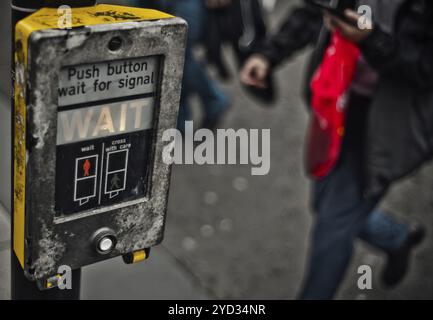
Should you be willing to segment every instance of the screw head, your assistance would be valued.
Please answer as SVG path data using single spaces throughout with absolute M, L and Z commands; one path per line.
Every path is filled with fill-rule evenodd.
M 119 51 L 121 47 L 123 42 L 121 38 L 119 37 L 114 37 L 109 41 L 108 45 L 108 49 L 113 52 Z

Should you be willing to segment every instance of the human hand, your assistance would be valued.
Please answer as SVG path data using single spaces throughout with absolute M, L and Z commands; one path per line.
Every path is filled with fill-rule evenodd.
M 348 40 L 355 43 L 359 43 L 363 41 L 373 30 L 373 26 L 371 20 L 363 23 L 368 27 L 364 28 L 360 28 L 359 23 L 360 19 L 366 19 L 354 11 L 347 8 L 344 13 L 348 21 L 347 22 L 328 12 L 324 11 L 324 23 L 327 28 L 332 31 L 339 30 L 343 36 Z
M 247 85 L 256 87 L 264 89 L 268 87 L 267 81 L 266 81 L 270 71 L 270 63 L 268 59 L 262 55 L 258 54 L 254 54 L 247 60 L 242 69 L 240 75 L 241 82 Z

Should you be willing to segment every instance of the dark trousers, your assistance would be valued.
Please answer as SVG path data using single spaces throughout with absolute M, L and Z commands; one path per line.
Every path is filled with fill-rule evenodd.
M 194 53 L 194 48 L 201 40 L 205 34 L 206 28 L 207 11 L 203 0 L 140 0 L 139 5 L 155 8 L 162 11 L 168 12 L 176 16 L 181 17 L 187 21 L 188 25 L 188 39 L 185 57 L 185 65 L 182 86 L 182 91 L 179 111 L 178 128 L 182 133 L 185 129 L 185 121 L 192 121 L 191 109 L 189 101 L 193 95 L 197 95 L 203 107 L 205 121 L 210 121 L 216 118 L 227 110 L 229 104 L 229 100 L 217 84 L 208 74 L 206 67 L 197 60 Z
M 347 130 L 344 138 L 341 156 L 338 163 L 331 173 L 324 179 L 314 182 L 313 191 L 313 208 L 316 214 L 316 218 L 312 235 L 309 264 L 302 291 L 300 295 L 300 299 L 332 299 L 336 292 L 344 276 L 352 256 L 354 242 L 358 237 L 378 248 L 388 252 L 398 249 L 406 240 L 409 227 L 398 222 L 376 207 L 382 197 L 366 199 L 363 195 L 363 184 L 364 172 L 363 159 L 365 126 L 369 103 L 368 98 L 352 95 L 350 99 L 346 123 Z

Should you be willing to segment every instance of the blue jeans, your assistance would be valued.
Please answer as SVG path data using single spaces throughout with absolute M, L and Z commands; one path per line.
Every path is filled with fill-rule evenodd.
M 178 124 L 178 128 L 183 131 L 184 130 L 185 122 L 192 119 L 189 101 L 192 95 L 197 94 L 203 106 L 205 120 L 211 120 L 222 114 L 228 108 L 228 99 L 224 94 L 208 75 L 206 69 L 197 60 L 194 55 L 193 48 L 197 45 L 204 35 L 206 26 L 207 12 L 203 0 L 158 0 L 157 2 L 153 1 L 141 1 L 141 5 L 153 4 L 157 9 L 168 12 L 176 16 L 181 17 L 187 21 L 188 25 L 188 39 L 186 51 L 185 64 L 179 113 Z
M 200 41 L 203 36 L 205 31 L 207 13 L 203 0 L 176 0 L 174 6 L 174 14 L 185 19 L 188 23 L 189 27 L 188 41 L 186 51 L 186 56 L 183 83 L 178 122 L 178 129 L 184 130 L 185 121 L 192 120 L 189 98 L 194 94 L 198 95 L 204 108 L 204 113 L 205 121 L 214 119 L 224 112 L 228 106 L 228 99 L 215 83 L 210 78 L 205 68 L 196 60 L 193 50 L 195 45 Z
M 344 139 L 341 156 L 338 163 L 332 172 L 325 178 L 314 183 L 313 198 L 313 208 L 316 214 L 316 219 L 312 235 L 309 266 L 305 277 L 303 289 L 300 295 L 300 299 L 332 299 L 336 292 L 344 276 L 352 256 L 354 241 L 359 238 L 376 247 L 387 252 L 391 252 L 401 247 L 407 238 L 409 231 L 408 226 L 398 222 L 376 207 L 382 196 L 374 198 L 364 198 L 362 184 L 364 177 L 363 156 L 364 130 L 369 101 L 364 98 L 352 97 L 347 118 L 347 134 Z

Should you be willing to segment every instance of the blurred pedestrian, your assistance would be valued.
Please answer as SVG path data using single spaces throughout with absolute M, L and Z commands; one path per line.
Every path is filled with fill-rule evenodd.
M 263 10 L 262 0 L 232 0 L 222 7 L 209 6 L 207 18 L 206 27 L 206 36 L 203 41 L 208 64 L 216 68 L 220 79 L 227 80 L 231 78 L 231 73 L 224 58 L 223 49 L 229 47 L 234 56 L 237 69 L 241 68 L 251 52 L 254 52 L 256 46 L 266 38 L 267 28 L 265 21 L 265 10 Z M 250 86 L 246 86 L 247 92 L 251 94 L 254 98 L 269 105 L 274 101 L 275 93 L 271 78 L 269 87 L 263 89 Z M 269 6 L 275 3 L 268 3 Z
M 299 298 L 304 299 L 329 299 L 334 297 L 352 256 L 354 240 L 358 237 L 385 252 L 388 258 L 381 277 L 385 285 L 394 286 L 402 280 L 407 271 L 410 255 L 424 237 L 424 228 L 416 224 L 400 223 L 379 208 L 379 204 L 392 182 L 412 172 L 433 155 L 433 2 L 425 0 L 358 0 L 352 8 L 367 5 L 373 14 L 373 20 L 366 24 L 368 28 L 360 28 L 363 18 L 354 10 L 344 10 L 344 19 L 331 14 L 307 3 L 294 9 L 277 34 L 267 40 L 246 63 L 241 73 L 241 79 L 245 84 L 258 87 L 266 87 L 268 76 L 280 63 L 308 45 L 315 44 L 315 49 L 308 72 L 306 91 L 312 117 L 309 135 L 308 167 L 314 178 L 313 203 L 316 219 L 312 235 L 309 264 Z M 324 93 L 332 93 L 329 100 L 322 99 Z M 338 64 L 335 57 L 343 58 L 345 63 Z M 336 80 L 337 84 L 332 82 L 332 75 Z
M 183 132 L 185 127 L 185 122 L 192 119 L 190 100 L 192 96 L 197 94 L 204 109 L 204 117 L 202 127 L 213 130 L 217 127 L 222 117 L 229 107 L 229 99 L 207 73 L 206 67 L 199 62 L 195 56 L 194 51 L 195 46 L 202 40 L 205 35 L 206 30 L 205 28 L 207 16 L 207 7 L 214 9 L 226 6 L 230 4 L 231 0 L 160 0 L 156 1 L 150 0 L 138 0 L 138 4 L 143 7 L 154 8 L 174 15 L 182 18 L 186 20 L 188 24 L 188 41 L 186 51 L 186 57 L 178 122 L 178 128 Z
M 240 68 L 243 64 L 251 51 L 254 50 L 255 45 L 263 40 L 266 35 L 266 25 L 264 19 L 264 14 L 260 0 L 231 0 L 222 7 L 217 7 L 209 5 L 206 27 L 206 36 L 203 40 L 207 55 L 207 61 L 216 67 L 220 77 L 223 79 L 229 79 L 230 75 L 223 58 L 223 46 L 229 45 L 234 53 L 235 60 Z

